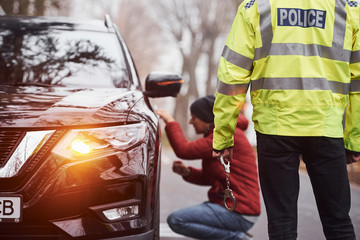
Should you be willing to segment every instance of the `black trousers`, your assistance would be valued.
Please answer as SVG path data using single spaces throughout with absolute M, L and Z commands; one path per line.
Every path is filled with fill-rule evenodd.
M 355 235 L 353 226 L 349 216 L 350 206 L 350 187 L 348 177 L 343 139 L 338 138 L 318 137 L 294 137 L 267 135 L 257 132 L 257 142 L 259 175 L 262 194 L 264 199 L 268 220 L 268 231 L 270 240 L 292 240 L 297 238 L 297 204 L 299 192 L 299 173 L 298 173 L 301 155 L 306 165 L 313 189 L 318 210 L 326 239 L 330 240 L 355 240 Z

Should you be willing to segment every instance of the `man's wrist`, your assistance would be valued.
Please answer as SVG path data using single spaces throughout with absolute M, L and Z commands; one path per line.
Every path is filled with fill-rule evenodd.
M 216 150 L 218 149 L 213 148 L 213 151 L 217 153 L 221 153 L 226 149 L 231 149 L 234 147 L 228 147 L 230 148 L 225 148 L 221 150 Z
M 224 150 L 218 150 L 213 148 L 213 152 L 220 153 Z
M 345 149 L 347 154 L 354 155 L 355 156 L 359 156 L 360 154 L 360 152 L 353 151 L 346 149 Z
M 191 174 L 192 171 L 190 167 L 185 168 L 187 169 L 186 172 L 187 173 L 183 175 L 184 178 L 188 178 Z

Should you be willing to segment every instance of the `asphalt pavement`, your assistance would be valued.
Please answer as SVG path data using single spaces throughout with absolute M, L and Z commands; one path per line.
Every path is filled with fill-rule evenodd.
M 166 219 L 171 212 L 177 209 L 194 205 L 207 200 L 207 193 L 208 187 L 198 186 L 187 183 L 178 175 L 174 174 L 171 169 L 172 162 L 177 159 L 172 150 L 164 147 L 162 158 L 161 190 L 160 197 L 161 201 L 160 222 L 160 240 L 181 240 L 192 239 L 174 233 L 168 226 Z M 298 240 L 325 240 L 315 202 L 309 178 L 306 172 L 300 170 L 300 192 L 298 206 L 299 211 L 298 232 Z M 352 207 L 350 213 L 355 229 L 356 235 L 360 240 L 360 187 L 356 185 L 351 185 L 352 201 Z M 264 240 L 268 239 L 267 234 L 267 220 L 263 201 L 262 204 L 262 213 L 258 221 L 249 231 L 254 236 L 254 240 Z M 193 161 L 183 161 L 188 165 L 201 168 L 200 159 Z

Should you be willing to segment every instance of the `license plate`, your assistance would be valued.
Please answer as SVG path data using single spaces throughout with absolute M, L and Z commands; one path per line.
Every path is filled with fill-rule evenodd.
M 18 195 L 0 195 L 0 222 L 13 222 L 17 223 L 21 221 L 22 215 L 22 197 Z

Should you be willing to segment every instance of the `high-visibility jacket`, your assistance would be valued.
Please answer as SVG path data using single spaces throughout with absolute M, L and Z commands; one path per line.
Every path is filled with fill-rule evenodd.
M 346 149 L 360 153 L 360 37 L 359 32 L 360 6 L 355 0 L 245 0 L 239 7 L 220 60 L 218 72 L 218 84 L 214 108 L 215 124 L 213 148 L 217 150 L 221 150 L 232 146 L 234 129 L 236 125 L 236 119 L 245 100 L 246 93 L 249 87 L 253 109 L 252 118 L 256 131 L 264 134 L 290 136 L 323 136 L 337 138 L 344 137 Z M 344 112 L 347 107 L 345 134 L 342 123 Z

